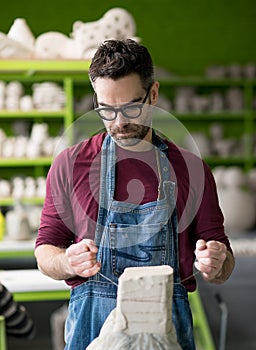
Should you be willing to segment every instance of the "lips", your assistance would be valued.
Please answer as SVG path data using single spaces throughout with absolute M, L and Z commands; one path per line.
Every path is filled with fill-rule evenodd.
M 117 133 L 115 134 L 117 138 L 120 138 L 118 139 L 123 138 L 130 138 L 134 135 L 134 131 L 133 133 L 131 132 L 127 133 L 129 132 L 126 132 L 122 133 Z

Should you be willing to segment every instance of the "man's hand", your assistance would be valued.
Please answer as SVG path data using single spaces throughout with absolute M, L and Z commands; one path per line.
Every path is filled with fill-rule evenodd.
M 67 249 L 65 253 L 67 259 L 69 264 L 73 271 L 73 274 L 86 278 L 90 277 L 96 274 L 101 269 L 101 264 L 96 260 L 96 256 L 98 249 L 93 240 L 85 239 L 80 242 L 73 244 L 69 247 Z
M 205 280 L 215 282 L 214 280 L 218 279 L 222 274 L 223 265 L 226 260 L 227 256 L 227 250 L 226 245 L 222 243 L 217 241 L 210 241 L 206 242 L 203 240 L 198 240 L 196 244 L 196 248 L 195 252 L 196 258 L 195 266 L 202 274 Z

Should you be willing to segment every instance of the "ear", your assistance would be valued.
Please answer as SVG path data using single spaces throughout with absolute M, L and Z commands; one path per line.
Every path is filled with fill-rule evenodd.
M 159 87 L 160 85 L 158 81 L 155 81 L 152 86 L 151 88 L 150 97 L 151 104 L 154 105 L 156 104 L 158 99 Z

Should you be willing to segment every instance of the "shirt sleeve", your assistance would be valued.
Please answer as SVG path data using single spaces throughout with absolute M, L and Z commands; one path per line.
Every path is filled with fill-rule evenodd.
M 216 184 L 214 178 L 211 171 L 208 166 L 204 162 L 204 179 L 205 179 L 203 196 L 199 199 L 202 201 L 198 205 L 198 211 L 192 224 L 193 231 L 195 232 L 195 240 L 202 239 L 206 241 L 215 240 L 223 243 L 227 246 L 228 250 L 232 251 L 230 245 L 229 241 L 224 229 L 224 219 L 223 214 L 220 207 L 218 198 Z
M 56 158 L 51 167 L 48 174 L 46 184 L 46 196 L 41 216 L 40 225 L 36 242 L 36 247 L 43 244 L 49 244 L 64 248 L 68 247 L 73 242 L 74 238 L 73 220 L 70 196 L 70 182 L 72 178 L 72 173 L 73 169 L 69 160 L 69 151 L 67 150 L 63 152 Z

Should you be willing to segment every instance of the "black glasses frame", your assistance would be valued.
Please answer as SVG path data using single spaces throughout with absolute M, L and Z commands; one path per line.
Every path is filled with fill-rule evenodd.
M 93 100 L 94 108 L 95 112 L 99 115 L 101 119 L 103 119 L 107 121 L 112 121 L 116 119 L 119 112 L 121 112 L 126 118 L 133 119 L 139 118 L 141 116 L 143 107 L 146 102 L 150 92 L 151 88 L 151 86 L 150 86 L 147 91 L 145 96 L 142 102 L 141 103 L 127 104 L 121 107 L 95 107 L 98 106 L 97 97 L 96 93 L 94 93 Z M 131 116 L 124 111 L 127 109 L 133 109 L 131 108 L 136 108 L 140 112 L 135 116 Z M 104 111 L 111 112 L 115 113 L 114 114 L 114 117 L 110 118 L 105 117 L 100 113 Z

